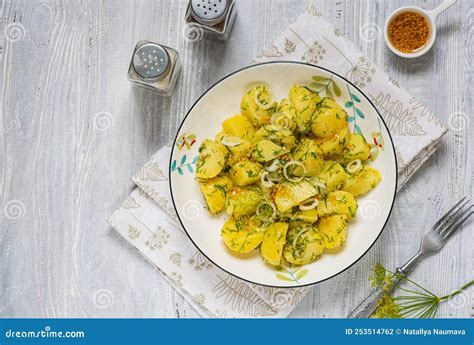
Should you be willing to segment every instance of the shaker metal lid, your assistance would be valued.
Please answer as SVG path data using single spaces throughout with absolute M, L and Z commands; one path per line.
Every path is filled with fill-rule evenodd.
M 139 47 L 135 52 L 132 60 L 133 68 L 140 77 L 146 79 L 157 79 L 164 76 L 169 69 L 170 65 L 170 59 L 168 53 L 161 45 L 149 42 Z
M 192 15 L 196 20 L 202 24 L 207 25 L 215 25 L 221 22 L 225 17 L 231 0 L 191 0 L 191 5 Z

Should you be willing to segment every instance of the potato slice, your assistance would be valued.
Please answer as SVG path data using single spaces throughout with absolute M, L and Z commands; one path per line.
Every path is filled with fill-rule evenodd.
M 317 93 L 311 91 L 305 87 L 301 86 L 292 86 L 289 92 L 289 98 L 295 109 L 296 115 L 297 128 L 299 132 L 306 133 L 310 131 L 311 125 L 311 120 L 314 112 L 315 112 L 317 104 L 319 103 L 321 99 Z
M 255 134 L 255 130 L 250 120 L 246 116 L 242 115 L 235 115 L 225 120 L 222 124 L 222 128 L 224 132 L 229 134 L 243 139 L 250 142 Z
M 338 190 L 330 193 L 318 204 L 317 209 L 320 216 L 332 215 L 337 214 L 342 214 L 346 215 L 349 219 L 353 218 L 356 214 L 357 208 L 357 203 L 353 195 L 347 192 Z
M 263 240 L 261 246 L 261 255 L 267 263 L 276 266 L 280 265 L 282 256 L 283 248 L 286 242 L 286 236 L 288 229 L 288 223 L 279 222 L 273 224 L 269 226 L 264 235 Z
M 277 108 L 276 113 L 272 116 L 276 116 L 283 115 L 290 121 L 290 126 L 285 126 L 288 128 L 292 131 L 295 131 L 297 125 L 296 118 L 296 111 L 294 106 L 291 102 L 291 101 L 286 98 L 285 98 L 280 101 L 280 102 Z
M 207 179 L 212 178 L 216 176 L 221 172 L 224 167 L 226 163 L 227 153 L 225 146 L 212 140 L 208 139 L 204 140 L 199 149 L 199 155 L 198 160 L 196 166 L 196 177 L 201 178 Z
M 235 187 L 230 190 L 227 194 L 226 212 L 231 216 L 232 216 L 236 219 L 239 219 L 244 216 L 248 216 L 254 214 L 258 205 L 263 201 L 263 194 L 258 187 L 254 186 L 250 186 L 248 187 Z
M 298 205 L 302 202 L 311 197 L 317 194 L 318 190 L 309 182 L 305 180 L 296 183 L 290 182 L 284 182 L 278 185 L 275 195 L 274 201 L 276 205 L 279 212 L 283 213 L 288 211 L 293 207 Z
M 331 250 L 337 248 L 342 247 L 346 241 L 348 220 L 346 215 L 335 215 L 323 217 L 319 220 L 318 225 L 318 232 L 322 239 L 325 248 Z
M 302 224 L 292 224 L 287 236 L 287 242 L 284 247 L 283 252 L 286 261 L 293 264 L 300 265 L 309 264 L 315 260 L 323 253 L 324 247 L 322 239 L 314 227 L 308 224 L 300 223 Z
M 324 165 L 324 159 L 322 153 L 315 140 L 310 138 L 303 138 L 293 152 L 293 158 L 303 163 L 305 167 L 306 171 L 306 176 L 315 176 L 320 172 Z
M 200 189 L 203 194 L 209 209 L 210 213 L 215 214 L 221 212 L 224 208 L 226 204 L 226 196 L 228 191 L 232 188 L 233 184 L 230 178 L 226 176 L 218 176 L 200 183 Z
M 270 161 L 289 152 L 290 151 L 286 148 L 278 145 L 269 140 L 262 140 L 257 142 L 254 147 L 251 154 L 251 158 L 256 161 L 262 163 Z
M 260 180 L 260 177 L 263 172 L 263 167 L 258 163 L 248 160 L 242 160 L 233 165 L 229 172 L 233 182 L 238 186 L 244 186 L 252 184 Z
M 350 175 L 344 188 L 344 190 L 356 196 L 360 196 L 365 194 L 377 186 L 380 181 L 382 177 L 379 171 L 375 169 L 370 166 L 366 165 L 358 172 L 352 175 Z
M 295 138 L 292 131 L 286 128 L 279 125 L 273 124 L 263 125 L 255 134 L 254 139 L 254 143 L 264 139 L 267 139 L 281 146 L 291 149 L 294 147 L 296 139 Z
M 242 98 L 240 107 L 241 109 L 241 114 L 247 117 L 253 125 L 253 126 L 258 127 L 270 123 L 271 113 L 271 109 L 263 109 L 255 102 L 255 98 L 258 94 L 260 101 L 265 102 L 271 102 L 271 94 L 269 89 L 264 85 L 257 85 L 246 93 Z M 273 109 L 277 104 L 273 100 L 274 104 Z
M 350 134 L 348 126 L 345 126 L 332 136 L 328 138 L 319 138 L 315 140 L 322 153 L 326 158 L 333 156 L 338 155 L 342 153 L 349 139 L 349 134 Z
M 319 104 L 312 119 L 311 129 L 314 135 L 319 138 L 329 138 L 333 136 L 342 129 L 347 126 L 347 114 L 333 99 L 325 97 Z
M 349 135 L 349 139 L 346 146 L 346 150 L 343 154 L 343 160 L 345 163 L 349 162 L 353 160 L 360 159 L 362 162 L 368 159 L 370 155 L 370 145 L 368 144 L 363 136 L 359 134 L 352 133 Z
M 296 221 L 300 221 L 311 224 L 315 223 L 317 221 L 318 217 L 317 209 L 315 207 L 314 209 L 308 210 L 299 210 L 299 209 L 295 212 L 294 212 L 292 216 L 292 220 Z
M 318 179 L 326 185 L 326 191 L 329 192 L 337 190 L 342 190 L 345 185 L 348 178 L 348 175 L 342 166 L 338 163 L 334 161 L 326 161 L 321 173 L 318 175 Z
M 264 237 L 264 229 L 256 227 L 252 224 L 252 218 L 244 218 L 237 220 L 233 218 L 229 218 L 224 224 L 221 231 L 221 235 L 227 247 L 233 251 L 240 253 L 247 253 L 258 247 L 261 243 Z

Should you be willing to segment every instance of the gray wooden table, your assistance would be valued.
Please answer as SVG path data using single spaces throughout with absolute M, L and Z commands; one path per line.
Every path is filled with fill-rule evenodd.
M 1 8 L 2 39 L 0 43 L 1 68 L 0 167 L 0 317 L 194 317 L 198 314 L 129 246 L 107 225 L 106 220 L 133 187 L 130 177 L 159 147 L 170 140 L 188 108 L 210 85 L 233 70 L 248 65 L 264 46 L 306 7 L 307 1 L 263 1 L 237 0 L 238 15 L 231 39 L 226 46 L 205 40 L 191 45 L 183 39 L 183 23 L 186 1 L 140 0 L 64 1 L 5 0 Z M 359 262 L 337 277 L 317 285 L 294 311 L 293 317 L 344 317 L 370 289 L 367 278 L 374 264 L 379 261 L 391 269 L 417 251 L 420 236 L 447 208 L 465 194 L 472 195 L 473 163 L 472 115 L 474 104 L 474 1 L 462 1 L 438 18 L 438 38 L 432 51 L 424 57 L 411 61 L 395 58 L 386 48 L 380 34 L 373 43 L 361 39 L 359 29 L 366 23 L 374 23 L 381 28 L 388 13 L 400 6 L 414 3 L 426 8 L 433 8 L 439 1 L 362 1 L 315 1 L 319 10 L 378 64 L 416 96 L 427 103 L 452 129 L 445 137 L 439 150 L 398 195 L 389 224 L 376 244 Z M 175 92 L 169 100 L 133 90 L 125 76 L 133 47 L 139 39 L 151 39 L 178 49 L 184 68 Z M 413 278 L 438 294 L 447 293 L 473 278 L 474 250 L 474 226 L 472 221 L 437 255 L 429 258 L 413 271 Z M 440 317 L 471 317 L 474 293 L 471 289 L 454 303 L 442 305 Z

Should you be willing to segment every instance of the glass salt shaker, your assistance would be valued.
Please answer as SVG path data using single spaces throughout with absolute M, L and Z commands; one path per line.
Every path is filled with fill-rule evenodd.
M 177 51 L 169 47 L 149 41 L 142 40 L 137 43 L 129 66 L 128 75 L 128 79 L 135 84 L 152 90 L 162 96 L 166 97 L 170 96 L 174 88 L 180 72 L 180 65 L 178 53 Z
M 187 9 L 185 19 L 186 23 L 189 27 L 185 29 L 185 34 L 189 40 L 196 40 L 204 36 L 214 39 L 224 41 L 228 40 L 235 20 L 236 15 L 235 0 L 190 0 Z

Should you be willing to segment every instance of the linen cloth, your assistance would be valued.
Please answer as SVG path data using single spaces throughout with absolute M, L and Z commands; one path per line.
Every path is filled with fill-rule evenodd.
M 286 317 L 309 291 L 310 287 L 277 289 L 251 284 L 227 274 L 207 260 L 194 246 L 180 226 L 171 201 L 168 176 L 171 147 L 163 147 L 132 177 L 137 187 L 110 218 L 109 223 L 154 266 L 177 291 L 204 317 Z M 344 37 L 341 32 L 323 18 L 314 5 L 309 5 L 305 11 L 277 37 L 254 59 L 256 63 L 275 60 L 301 61 L 325 67 L 345 77 L 357 86 L 370 98 L 381 114 L 390 131 L 396 151 L 398 170 L 398 188 L 402 187 L 405 183 L 437 148 L 440 139 L 447 130 L 440 120 L 429 109 L 376 66 L 351 42 Z

